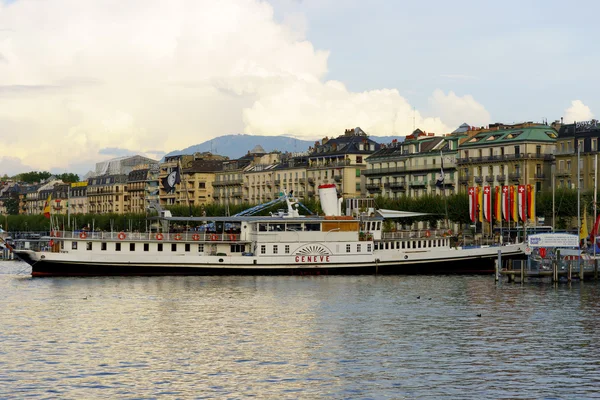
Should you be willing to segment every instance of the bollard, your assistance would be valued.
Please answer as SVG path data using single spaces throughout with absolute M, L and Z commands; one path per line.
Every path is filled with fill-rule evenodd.
M 569 261 L 568 266 L 568 273 L 567 278 L 568 282 L 571 282 L 572 274 L 572 263 L 573 262 Z
M 521 284 L 523 284 L 525 280 L 525 264 L 522 259 L 520 263 L 521 264 L 521 268 L 520 275 Z

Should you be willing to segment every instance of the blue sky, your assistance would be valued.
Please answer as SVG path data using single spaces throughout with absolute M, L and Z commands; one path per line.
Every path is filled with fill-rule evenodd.
M 419 2 L 334 0 L 174 0 L 170 1 L 0 0 L 0 134 L 11 139 L 0 150 L 0 176 L 39 168 L 60 172 L 92 170 L 95 163 L 125 154 L 139 154 L 158 159 L 167 152 L 188 147 L 224 134 L 290 135 L 311 140 L 342 134 L 345 128 L 359 126 L 372 136 L 408 135 L 414 127 L 440 134 L 450 132 L 462 122 L 480 126 L 495 122 L 552 121 L 565 117 L 567 121 L 595 118 L 600 109 L 596 43 L 600 29 L 594 21 L 600 13 L 600 2 L 516 1 L 493 2 L 467 1 L 423 1 Z

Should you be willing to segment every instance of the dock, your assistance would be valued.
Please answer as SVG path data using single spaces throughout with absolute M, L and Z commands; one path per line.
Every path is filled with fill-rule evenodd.
M 496 262 L 496 281 L 499 281 L 502 277 L 506 277 L 509 283 L 514 282 L 524 283 L 531 279 L 545 279 L 553 282 L 578 280 L 581 281 L 593 279 L 595 282 L 598 278 L 598 259 L 582 259 L 566 260 L 557 258 L 540 260 L 531 257 L 526 260 L 502 260 L 500 263 Z

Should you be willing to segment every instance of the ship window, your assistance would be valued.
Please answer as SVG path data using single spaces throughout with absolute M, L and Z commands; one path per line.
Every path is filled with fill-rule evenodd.
M 360 253 L 361 251 L 361 244 L 357 244 L 357 252 Z
M 266 245 L 261 245 L 261 254 L 266 254 Z
M 121 243 L 115 243 L 115 251 L 121 251 Z
M 92 250 L 92 242 L 86 242 L 86 249 L 88 250 Z
M 186 243 L 185 246 L 185 252 L 190 252 L 190 249 L 191 247 L 189 243 Z
M 162 252 L 163 250 L 163 245 L 162 243 L 158 243 L 157 246 L 157 251 Z
M 412 243 L 412 248 L 415 249 L 416 247 L 416 243 L 414 240 Z
M 203 253 L 204 251 L 204 244 L 198 244 L 198 251 L 199 253 Z
M 258 230 L 262 232 L 266 232 L 267 230 L 267 224 L 258 224 L 258 228 L 259 228 Z
M 72 243 L 72 248 L 73 250 L 77 250 L 77 243 L 78 242 L 74 241 Z
M 133 251 L 131 252 L 135 251 L 135 243 L 130 243 L 130 251 Z
M 320 231 L 321 229 L 321 225 L 318 223 L 309 223 L 305 224 L 305 230 L 308 231 Z
M 172 243 L 171 246 L 171 251 L 173 252 L 177 251 L 177 245 L 176 243 Z
M 298 223 L 291 224 L 289 223 L 287 224 L 286 225 L 286 231 L 301 231 L 302 229 L 302 225 Z
M 289 254 L 290 252 L 290 247 L 289 245 L 285 245 L 285 254 Z
M 372 251 L 371 248 L 371 244 L 367 244 L 367 252 L 371 252 Z
M 107 244 L 106 242 L 102 242 L 101 245 L 101 249 L 102 251 L 106 251 L 107 249 Z
M 401 242 L 401 248 L 404 249 L 405 249 L 405 242 Z
M 436 244 L 437 246 L 437 241 L 435 240 L 433 240 L 433 247 L 437 247 Z
M 273 245 L 273 254 L 278 254 L 278 245 Z
M 418 241 L 418 248 L 421 248 L 422 244 L 422 242 L 420 241 Z
M 351 246 L 350 244 L 346 244 L 346 252 L 349 253 L 351 252 Z
M 231 246 L 230 244 L 230 251 L 233 253 L 241 253 L 245 251 L 245 245 L 236 244 L 232 244 Z
M 144 243 L 144 251 L 147 252 L 149 251 L 149 243 Z
M 385 244 L 385 248 L 386 250 L 389 249 L 389 242 L 386 242 Z

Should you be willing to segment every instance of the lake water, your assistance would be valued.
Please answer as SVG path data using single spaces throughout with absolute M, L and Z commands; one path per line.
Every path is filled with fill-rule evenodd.
M 504 398 L 600 398 L 600 286 L 597 282 L 498 284 L 489 276 L 161 277 L 53 278 L 30 278 L 28 266 L 16 261 L 0 261 L 0 398 L 64 398 L 77 399 L 108 398 L 377 398 L 459 398 L 463 399 Z

